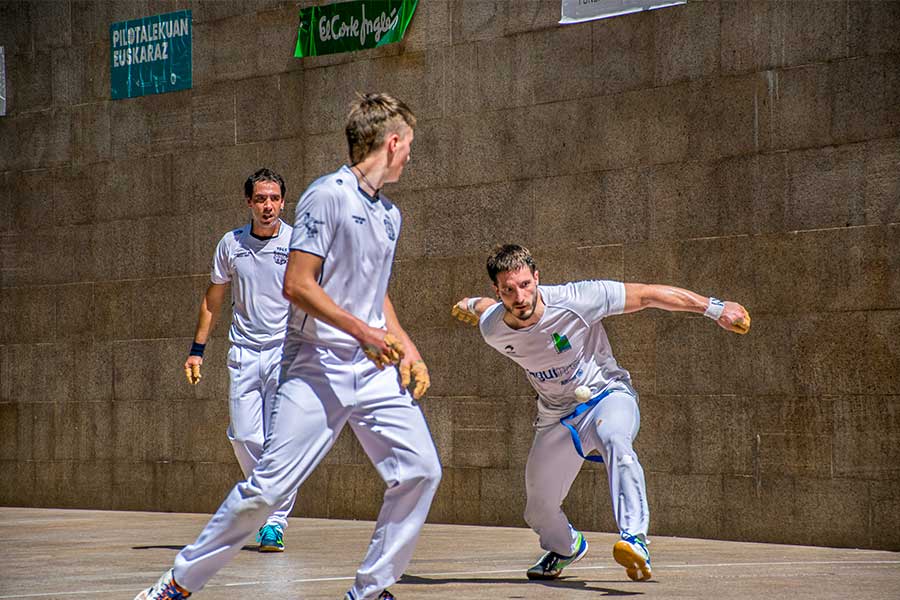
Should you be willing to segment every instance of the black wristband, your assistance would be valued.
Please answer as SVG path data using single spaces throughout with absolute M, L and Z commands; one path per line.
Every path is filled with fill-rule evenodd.
M 201 344 L 197 342 L 192 342 L 191 348 L 188 356 L 197 356 L 202 358 L 205 350 L 206 344 Z

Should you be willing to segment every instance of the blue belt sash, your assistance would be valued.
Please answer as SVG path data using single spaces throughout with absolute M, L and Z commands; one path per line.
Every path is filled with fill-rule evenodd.
M 583 403 L 579 404 L 573 412 L 560 419 L 560 423 L 569 430 L 573 444 L 577 452 L 583 459 L 594 462 L 600 463 L 604 462 L 602 456 L 584 454 L 579 434 L 576 428 L 571 422 L 578 417 L 598 404 L 604 398 L 615 390 L 608 387 L 596 396 Z

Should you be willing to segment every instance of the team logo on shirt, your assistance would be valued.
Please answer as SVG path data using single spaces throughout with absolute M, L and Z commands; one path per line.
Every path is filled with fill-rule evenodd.
M 553 332 L 552 337 L 554 347 L 557 353 L 562 353 L 571 350 L 571 345 L 566 335 L 561 336 L 557 333 Z
M 396 237 L 396 233 L 394 229 L 393 224 L 389 217 L 384 217 L 384 224 L 388 238 L 392 241 L 395 241 Z
M 299 224 L 305 228 L 307 233 L 307 237 L 311 239 L 316 238 L 319 232 L 318 226 L 324 224 L 324 221 L 316 219 L 307 211 L 300 219 Z
M 277 248 L 273 254 L 273 257 L 275 264 L 282 265 L 286 264 L 288 260 L 289 255 L 286 248 Z

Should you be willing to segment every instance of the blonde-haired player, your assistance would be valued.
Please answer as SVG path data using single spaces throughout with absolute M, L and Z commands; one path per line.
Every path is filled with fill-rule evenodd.
M 283 356 L 282 372 L 263 455 L 247 481 L 235 486 L 199 537 L 177 555 L 174 566 L 155 585 L 140 593 L 135 600 L 180 600 L 197 591 L 239 551 L 244 539 L 274 511 L 323 459 L 345 425 L 349 425 L 387 486 L 371 543 L 346 598 L 350 600 L 393 599 L 386 588 L 398 579 L 407 565 L 441 477 L 441 465 L 417 400 L 426 392 L 430 382 L 426 365 L 398 320 L 387 293 L 392 261 L 401 224 L 400 212 L 380 191 L 383 184 L 398 181 L 409 159 L 415 117 L 404 103 L 386 94 L 366 94 L 353 103 L 346 129 L 352 164 L 312 182 L 298 203 L 283 292 L 292 304 Z
M 647 540 L 649 512 L 643 471 L 632 445 L 640 424 L 637 393 L 632 387 L 629 373 L 616 363 L 601 321 L 604 317 L 653 307 L 669 311 L 688 311 L 705 314 L 726 330 L 741 333 L 749 331 L 750 317 L 741 305 L 709 298 L 678 287 L 606 281 L 582 281 L 560 285 L 540 285 L 538 269 L 528 249 L 511 244 L 496 247 L 487 262 L 487 269 L 500 302 L 487 298 L 464 298 L 451 309 L 454 316 L 472 325 L 478 324 L 486 343 L 524 368 L 538 396 L 538 413 L 533 444 L 526 465 L 526 521 L 539 536 L 540 546 L 547 552 L 526 572 L 529 579 L 553 579 L 586 554 L 588 546 L 583 534 L 572 526 L 560 507 L 585 460 L 598 460 L 588 453 L 596 449 L 606 466 L 614 516 L 621 536 L 614 546 L 613 555 L 631 580 L 642 581 L 652 577 Z

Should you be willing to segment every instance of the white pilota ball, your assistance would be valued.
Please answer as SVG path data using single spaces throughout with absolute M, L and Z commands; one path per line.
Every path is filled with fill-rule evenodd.
M 579 403 L 585 402 L 589 400 L 591 396 L 591 390 L 588 386 L 582 385 L 577 387 L 575 391 L 575 395 Z

